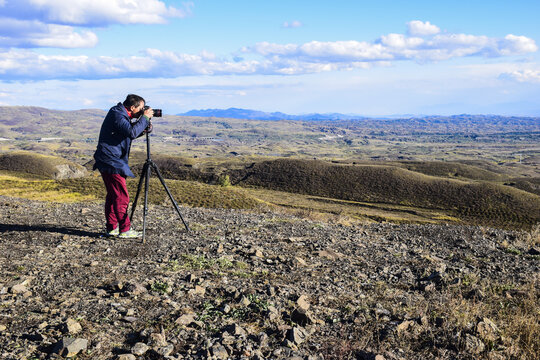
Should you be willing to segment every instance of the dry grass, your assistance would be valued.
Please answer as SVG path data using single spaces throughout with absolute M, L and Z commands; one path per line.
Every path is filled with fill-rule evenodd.
M 231 172 L 232 183 L 244 186 L 250 186 L 323 198 L 343 200 L 356 203 L 387 204 L 406 207 L 409 214 L 418 215 L 418 210 L 438 211 L 443 218 L 456 218 L 469 223 L 515 229 L 530 228 L 540 221 L 540 196 L 491 182 L 448 179 L 426 175 L 387 165 L 363 165 L 351 166 L 318 161 L 280 159 L 258 163 L 243 170 Z M 400 219 L 390 219 L 398 223 Z M 376 220 L 381 220 L 375 217 L 370 217 Z
M 0 176 L 0 195 L 11 196 L 37 200 L 60 202 L 95 201 L 102 201 L 105 197 L 105 189 L 101 178 L 96 176 L 56 181 L 39 179 L 30 180 L 17 176 L 17 173 L 11 172 Z M 196 207 L 247 209 L 252 209 L 260 206 L 260 202 L 247 194 L 230 187 L 224 187 L 193 182 L 174 180 L 167 180 L 167 186 L 178 203 Z M 170 200 L 158 179 L 151 178 L 149 189 L 149 204 L 170 204 Z M 139 179 L 128 179 L 128 188 L 132 201 L 135 196 Z
M 525 241 L 533 246 L 539 246 L 540 244 L 540 223 L 539 223 L 531 229 L 532 230 L 525 234 Z

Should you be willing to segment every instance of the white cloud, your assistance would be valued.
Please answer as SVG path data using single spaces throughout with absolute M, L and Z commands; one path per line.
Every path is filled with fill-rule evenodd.
M 165 23 L 167 18 L 188 16 L 193 6 L 192 2 L 183 3 L 181 8 L 166 5 L 163 1 L 157 0 L 18 0 L 4 1 L 0 0 L 0 6 L 2 10 L 0 17 L 0 47 L 18 47 L 22 48 L 37 47 L 82 48 L 95 46 L 98 41 L 96 34 L 88 30 L 78 30 L 74 27 L 92 28 L 113 24 L 148 24 Z
M 22 19 L 34 18 L 46 23 L 86 26 L 92 27 L 119 23 L 124 24 L 133 24 L 137 23 L 152 24 L 166 22 L 166 18 L 177 17 L 184 17 L 189 15 L 193 6 L 192 2 L 184 3 L 182 9 L 166 5 L 163 1 L 155 0 L 31 0 L 8 1 L 3 11 L 4 16 Z
M 303 26 L 303 23 L 297 20 L 295 20 L 291 22 L 284 22 L 282 26 L 282 27 L 287 28 L 298 28 Z
M 501 74 L 501 77 L 506 78 L 510 78 L 519 82 L 521 82 L 540 83 L 540 70 L 527 69 L 525 70 L 518 70 L 506 73 Z
M 425 22 L 419 21 L 420 20 L 415 20 L 408 23 L 408 33 L 413 36 L 425 36 L 438 34 L 440 32 L 440 28 L 436 26 L 431 24 L 429 21 Z
M 501 40 L 501 55 L 523 54 L 537 51 L 538 47 L 533 39 L 528 38 L 524 36 L 517 36 L 510 34 L 505 36 L 504 40 Z
M 401 34 L 390 34 L 382 36 L 374 42 L 346 41 L 324 42 L 314 41 L 300 45 L 292 44 L 283 45 L 264 42 L 243 49 L 244 52 L 252 52 L 272 60 L 285 58 L 317 63 L 324 62 L 363 62 L 401 60 L 412 60 L 420 62 L 449 60 L 453 58 L 470 56 L 493 57 L 520 55 L 537 51 L 538 48 L 534 40 L 523 36 L 508 35 L 504 38 L 491 38 L 487 36 L 480 36 L 464 34 L 440 34 L 426 38 Z
M 246 55 L 243 59 L 234 55 L 223 57 L 207 51 L 196 54 L 188 54 L 149 48 L 141 55 L 128 57 L 46 56 L 29 51 L 11 49 L 0 53 L 0 74 L 3 79 L 10 80 L 37 79 L 96 79 L 132 77 L 139 78 L 170 78 L 193 75 L 297 75 L 385 66 L 396 61 L 414 61 L 421 63 L 445 60 L 462 57 L 499 57 L 525 54 L 539 50 L 534 40 L 523 36 L 509 35 L 503 38 L 462 34 L 439 34 L 427 37 L 409 36 L 402 34 L 387 34 L 372 42 L 358 41 L 313 41 L 302 44 L 280 44 L 264 42 L 240 49 Z M 3 26 L 0 20 L 0 46 L 14 46 L 10 31 L 21 33 L 25 42 L 16 43 L 18 47 L 43 46 L 90 46 L 98 40 L 92 32 L 75 33 L 71 27 L 63 25 L 47 25 L 36 22 L 12 21 L 13 27 Z
M 0 47 L 44 47 L 77 48 L 92 47 L 97 44 L 98 38 L 93 32 L 89 31 L 76 32 L 73 27 L 64 25 L 47 24 L 37 21 L 25 21 L 13 19 L 0 18 Z

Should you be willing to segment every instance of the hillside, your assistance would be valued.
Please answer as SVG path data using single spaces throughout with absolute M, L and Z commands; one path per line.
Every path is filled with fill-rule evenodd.
M 257 163 L 247 169 L 234 172 L 232 178 L 234 184 L 255 186 L 294 193 L 320 196 L 329 198 L 361 202 L 403 205 L 419 208 L 441 209 L 448 210 L 465 220 L 470 220 L 494 226 L 508 225 L 512 223 L 525 224 L 530 227 L 540 222 L 540 197 L 531 193 L 510 188 L 506 186 L 485 182 L 475 182 L 434 177 L 394 167 L 373 165 L 351 166 L 329 164 L 321 161 L 293 160 L 282 159 Z
M 466 164 L 441 162 L 388 162 L 383 164 L 335 162 L 283 159 L 252 162 L 246 166 L 246 161 L 198 162 L 188 158 L 158 155 L 154 159 L 174 196 L 179 202 L 192 206 L 252 209 L 266 206 L 288 209 L 294 212 L 313 212 L 327 217 L 344 216 L 353 221 L 388 221 L 396 223 L 462 223 L 513 229 L 530 229 L 540 222 L 540 200 L 534 178 L 509 179 L 504 175 Z M 0 154 L 0 168 L 5 175 L 0 175 L 1 194 L 21 196 L 39 200 L 41 191 L 51 199 L 56 197 L 61 201 L 75 201 L 80 198 L 101 200 L 104 196 L 104 187 L 97 172 L 88 173 L 84 168 L 61 158 L 23 152 Z M 150 186 L 150 202 L 158 205 L 168 201 L 167 196 L 154 174 Z M 139 175 L 144 159 L 143 154 L 134 153 L 131 162 L 132 170 Z M 139 177 L 128 180 L 128 188 L 134 198 Z M 76 178 L 52 182 L 48 179 L 59 179 Z M 93 163 L 87 163 L 87 170 L 91 169 Z
M 69 354 L 81 360 L 141 359 L 386 359 L 390 360 L 407 359 L 537 359 L 540 352 L 538 313 L 540 306 L 538 230 L 531 234 L 465 226 L 368 224 L 355 226 L 316 222 L 270 212 L 252 213 L 241 211 L 181 208 L 193 232 L 186 233 L 171 206 L 150 206 L 147 242 L 101 238 L 103 224 L 101 203 L 55 204 L 0 197 L 0 302 L 0 356 L 4 359 L 47 359 Z M 133 223 L 141 225 L 140 214 Z

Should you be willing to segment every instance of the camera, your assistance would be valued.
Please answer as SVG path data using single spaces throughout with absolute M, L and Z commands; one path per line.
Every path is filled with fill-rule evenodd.
M 153 117 L 162 117 L 162 109 L 153 109 L 154 113 Z M 144 114 L 144 110 L 145 111 L 151 107 L 149 106 L 144 106 L 143 110 L 142 111 Z

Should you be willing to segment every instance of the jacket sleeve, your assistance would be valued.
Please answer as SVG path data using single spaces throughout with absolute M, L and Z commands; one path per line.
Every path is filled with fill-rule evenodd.
M 143 115 L 136 122 L 132 124 L 127 117 L 116 117 L 115 122 L 115 126 L 122 135 L 126 137 L 133 139 L 137 138 L 144 130 L 148 125 L 148 118 Z

